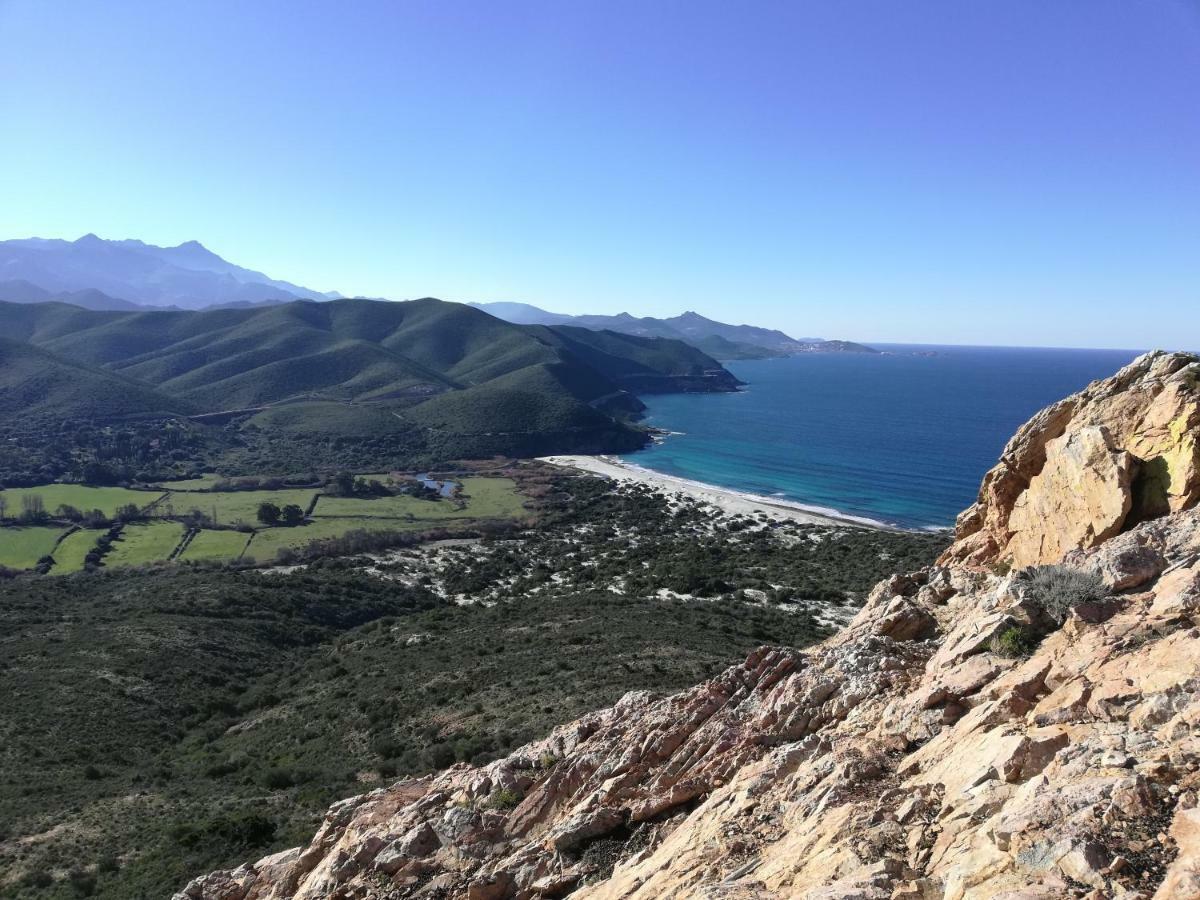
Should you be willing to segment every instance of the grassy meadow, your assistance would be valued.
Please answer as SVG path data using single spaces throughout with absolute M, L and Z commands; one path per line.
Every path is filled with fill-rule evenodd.
M 216 484 L 224 480 L 223 476 L 213 473 L 209 473 L 190 479 L 180 479 L 162 483 L 161 487 L 166 490 L 173 491 L 205 491 L 210 489 Z
M 143 510 L 162 497 L 164 492 L 157 490 L 138 490 L 116 487 L 96 487 L 74 484 L 48 484 L 29 488 L 10 488 L 0 491 L 0 497 L 7 502 L 7 515 L 16 516 L 22 512 L 23 498 L 27 496 L 40 496 L 47 512 L 53 513 L 62 505 L 70 506 L 85 512 L 98 509 L 108 516 L 113 516 L 120 507 L 132 504 Z
M 107 529 L 81 529 L 71 533 L 61 540 L 53 553 L 55 564 L 51 570 L 52 574 L 69 574 L 83 570 L 87 554 L 95 547 L 98 538 L 107 533 Z
M 105 566 L 131 566 L 167 560 L 183 538 L 185 532 L 182 524 L 172 521 L 128 525 L 113 543 L 111 552 L 105 557 Z
M 42 557 L 51 554 L 59 537 L 65 529 L 59 526 L 43 527 L 42 526 L 7 528 L 0 530 L 0 565 L 15 569 L 32 569 Z
M 203 529 L 196 533 L 178 558 L 184 561 L 210 561 L 227 562 L 237 560 L 241 555 L 252 535 L 238 531 Z
M 515 482 L 508 478 L 469 477 L 461 479 L 462 489 L 459 503 L 452 499 L 427 500 L 406 496 L 390 496 L 371 498 L 320 496 L 313 513 L 315 517 L 347 517 L 420 520 L 515 518 L 525 513 L 521 496 L 517 492 Z
M 194 508 L 212 518 L 215 523 L 222 525 L 235 525 L 242 523 L 253 526 L 258 524 L 257 513 L 260 503 L 271 502 L 280 507 L 293 504 L 307 511 L 317 493 L 315 489 L 286 489 L 280 490 L 193 493 L 183 492 L 169 494 L 161 505 L 164 509 L 172 509 L 175 515 L 185 514 Z

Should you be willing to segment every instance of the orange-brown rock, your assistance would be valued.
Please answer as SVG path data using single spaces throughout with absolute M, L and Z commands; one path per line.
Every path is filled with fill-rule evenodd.
M 1046 456 L 1010 499 L 1001 548 L 1036 546 L 1102 578 L 1115 593 L 1106 601 L 1077 607 L 1025 657 L 1013 657 L 999 637 L 1039 621 L 1026 584 L 1018 576 L 956 563 L 889 579 L 877 586 L 855 620 L 841 634 L 805 652 L 765 647 L 712 681 L 664 699 L 637 692 L 483 768 L 460 766 L 334 805 L 309 845 L 192 881 L 175 900 L 362 900 L 399 897 L 510 900 L 557 897 L 848 900 L 971 900 L 1080 897 L 1200 900 L 1200 516 L 1187 454 L 1198 428 L 1182 399 L 1195 394 L 1195 363 L 1184 357 L 1150 356 L 1033 420 L 1057 423 L 1050 434 L 1026 426 L 1024 446 L 1041 445 Z M 1034 531 L 1058 520 L 1021 513 L 1024 532 L 1011 532 L 1012 510 L 1038 477 L 1062 485 L 1077 458 L 1102 470 L 1095 483 L 1121 484 L 1123 471 L 1170 453 L 1166 512 L 1104 539 L 1103 528 L 1050 537 Z M 976 513 L 987 522 L 1000 484 L 1032 457 L 1022 449 L 986 490 Z M 1086 508 L 1095 522 L 1125 505 L 1106 501 Z M 1154 433 L 1144 436 L 1115 427 L 1124 420 L 1141 422 Z M 492 798 L 522 796 L 511 810 Z
M 955 542 L 941 562 L 980 565 L 1007 563 L 1017 568 L 1056 561 L 1073 548 L 1094 546 L 1138 522 L 1195 505 L 1200 495 L 1200 358 L 1190 354 L 1156 352 L 1143 355 L 1109 379 L 1095 382 L 1079 393 L 1049 407 L 1025 424 L 1007 445 L 997 465 L 985 475 L 977 502 L 959 517 Z

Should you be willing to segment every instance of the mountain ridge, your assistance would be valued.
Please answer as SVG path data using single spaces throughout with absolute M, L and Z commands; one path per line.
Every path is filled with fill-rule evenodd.
M 138 305 L 195 309 L 228 303 L 260 303 L 301 299 L 326 300 L 341 296 L 335 293 L 324 293 L 266 276 L 260 272 L 231 264 L 196 241 L 188 241 L 173 247 L 162 247 L 134 239 L 106 240 L 89 233 L 74 241 L 35 238 L 0 241 L 0 281 L 26 281 L 52 294 L 93 289 L 121 301 Z
M 690 310 L 670 318 L 636 317 L 627 312 L 610 315 L 571 315 L 549 312 L 529 304 L 504 302 L 470 304 L 498 317 L 515 323 L 560 326 L 569 325 L 595 330 L 604 330 L 644 337 L 666 337 L 685 341 L 720 360 L 767 358 L 813 352 L 878 352 L 872 347 L 847 341 L 812 338 L 793 338 L 779 330 L 747 325 L 731 325 L 713 320 Z
M 506 323 L 472 307 L 427 298 L 404 302 L 339 299 L 320 303 L 303 300 L 257 307 L 186 310 L 96 311 L 59 303 L 0 303 L 0 328 L 7 337 L 39 352 L 0 360 L 0 376 L 21 399 L 7 430 L 54 415 L 87 423 L 108 417 L 108 405 L 94 402 L 100 384 L 130 384 L 120 415 L 153 417 L 173 408 L 185 411 L 198 423 L 216 426 L 237 418 L 239 429 L 262 429 L 310 444 L 377 435 L 383 427 L 415 455 L 422 446 L 435 456 L 543 455 L 552 452 L 624 452 L 647 443 L 648 432 L 634 424 L 644 409 L 638 393 L 736 390 L 741 383 L 711 357 L 681 341 Z M 70 371 L 80 389 L 56 393 L 53 406 L 39 398 L 36 384 L 71 382 Z M 57 429 L 35 435 L 44 445 L 61 445 Z M 286 415 L 269 411 L 290 404 Z

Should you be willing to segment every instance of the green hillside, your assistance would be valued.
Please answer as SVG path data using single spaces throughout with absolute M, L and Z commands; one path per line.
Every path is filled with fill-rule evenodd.
M 0 348 L 0 411 L 9 416 L 110 425 L 133 419 L 196 417 L 187 433 L 144 430 L 136 435 L 137 455 L 122 464 L 153 476 L 177 474 L 187 459 L 207 466 L 224 460 L 243 472 L 429 463 L 461 457 L 631 450 L 645 443 L 645 433 L 628 423 L 644 409 L 634 394 L 642 392 L 735 390 L 738 383 L 717 361 L 683 342 L 580 329 L 514 325 L 469 306 L 427 299 L 401 303 L 365 300 L 301 301 L 264 307 L 189 311 L 94 311 L 57 303 L 0 303 L 0 330 L 9 337 Z M 20 429 L 19 444 L 0 454 L 0 482 L 26 472 L 53 477 L 76 471 L 90 454 L 121 462 L 126 443 L 109 434 L 87 436 L 85 446 L 64 446 L 65 427 L 53 434 Z M 53 444 L 53 459 L 33 459 Z
M 530 330 L 547 342 L 566 351 L 621 386 L 633 391 L 642 391 L 652 384 L 662 390 L 688 390 L 690 384 L 710 383 L 710 390 L 734 390 L 740 383 L 708 354 L 680 340 L 641 336 L 569 326 L 529 326 Z
M 189 413 L 194 409 L 188 400 L 170 397 L 150 386 L 110 372 L 75 363 L 35 346 L 0 336 L 0 416 L 78 417 L 104 419 Z

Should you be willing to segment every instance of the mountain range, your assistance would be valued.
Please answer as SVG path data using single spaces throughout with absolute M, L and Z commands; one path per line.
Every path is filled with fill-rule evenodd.
M 229 263 L 194 240 L 172 247 L 160 247 L 137 240 L 104 240 L 91 233 L 73 241 L 35 238 L 0 241 L 0 298 L 14 302 L 38 302 L 50 298 L 98 309 L 124 309 L 134 305 L 196 309 L 218 305 L 251 305 L 302 299 L 325 300 L 341 296 L 335 293 L 323 293 L 284 281 L 272 279 L 262 273 Z M 80 297 L 84 302 L 79 303 L 69 294 L 82 291 L 98 292 Z
M 626 312 L 615 315 L 572 315 L 550 312 L 529 304 L 510 302 L 472 303 L 498 318 L 519 324 L 570 325 L 596 330 L 605 330 L 646 337 L 662 337 L 685 341 L 720 360 L 771 358 L 814 352 L 879 352 L 870 347 L 847 341 L 809 337 L 793 338 L 781 331 L 746 325 L 731 325 L 711 320 L 691 310 L 670 318 L 636 317 Z
M 144 308 L 201 309 L 216 307 L 249 307 L 284 303 L 299 299 L 323 301 L 342 297 L 336 292 L 320 292 L 230 263 L 194 240 L 166 248 L 136 240 L 104 240 L 90 233 L 74 241 L 35 238 L 0 241 L 0 302 L 27 303 L 58 301 L 93 310 L 131 311 Z M 791 337 L 778 330 L 721 323 L 689 311 L 671 318 L 636 317 L 626 312 L 616 315 L 570 315 L 550 312 L 528 304 L 499 302 L 470 304 L 498 318 L 519 325 L 569 326 L 643 337 L 659 337 L 684 341 L 720 360 L 767 358 L 813 352 L 877 352 L 870 348 L 853 342 Z

